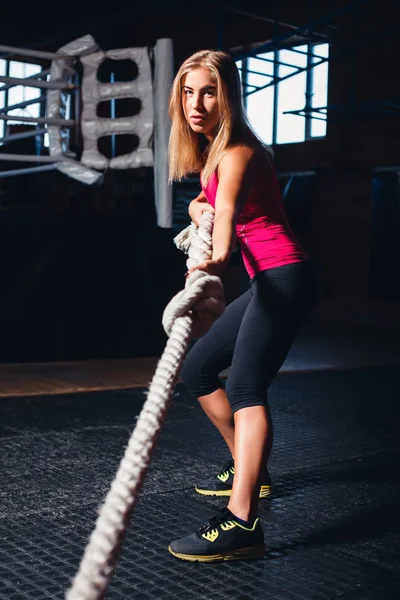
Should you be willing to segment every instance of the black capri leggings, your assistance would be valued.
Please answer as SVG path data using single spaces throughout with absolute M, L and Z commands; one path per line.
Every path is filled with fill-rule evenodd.
M 230 365 L 230 369 L 225 388 L 233 413 L 242 408 L 266 404 L 266 391 L 279 370 L 290 348 L 297 331 L 307 318 L 316 303 L 317 297 L 317 281 L 312 261 L 304 261 L 266 270 L 259 273 L 252 279 L 250 288 L 228 306 L 225 311 L 214 323 L 209 331 L 195 343 L 188 353 L 181 372 L 182 381 L 196 398 L 207 395 L 223 387 L 219 378 L 219 373 Z

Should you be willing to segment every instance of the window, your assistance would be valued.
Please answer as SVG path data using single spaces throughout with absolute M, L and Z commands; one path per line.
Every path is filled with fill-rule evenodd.
M 271 117 L 271 109 L 265 110 L 265 107 L 274 107 L 274 86 L 269 86 L 253 94 L 247 96 L 247 112 L 251 123 L 255 131 L 262 139 L 269 140 L 267 143 L 271 143 L 273 138 L 273 120 Z M 274 61 L 273 52 L 262 54 L 255 58 L 249 58 L 247 61 L 247 83 L 251 85 L 253 89 L 257 89 L 258 86 L 262 86 L 273 79 L 274 65 Z
M 41 94 L 40 88 L 19 85 L 11 87 L 8 91 L 8 106 L 14 105 L 39 98 L 40 98 Z M 41 72 L 42 69 L 40 65 L 34 64 L 24 63 L 16 61 L 9 61 L 9 76 L 19 78 L 27 78 Z M 27 117 L 32 118 L 40 116 L 40 103 L 36 102 L 25 107 L 18 108 L 8 111 L 8 115 L 14 115 L 20 117 Z M 11 118 L 8 122 L 9 124 L 18 123 L 18 121 L 12 121 Z
M 0 76 L 5 76 L 7 71 L 7 61 L 3 59 L 0 59 Z M 6 100 L 5 101 L 6 96 L 6 92 L 2 91 L 1 92 L 1 87 L 0 89 L 0 109 L 4 108 Z M 2 120 L 0 120 L 0 138 L 4 137 L 5 122 Z
M 326 135 L 329 44 L 304 44 L 287 49 L 276 50 L 237 61 L 244 91 L 244 101 L 250 123 L 262 140 L 269 144 L 278 144 L 298 142 Z
M 312 113 L 310 128 L 312 137 L 322 137 L 326 135 L 327 124 L 326 121 L 327 117 L 328 85 L 328 61 L 322 62 L 318 56 L 325 58 L 329 58 L 329 44 L 321 44 L 315 47 L 317 55 L 312 56 L 312 64 L 321 63 L 310 70 L 312 85 L 312 98 L 311 105 L 314 110 L 318 109 L 318 112 Z
M 15 85 L 2 92 L 0 86 L 0 109 L 10 106 L 18 105 L 26 102 L 30 102 L 40 98 L 45 92 L 39 88 L 20 85 Z M 34 76 L 42 71 L 42 66 L 34 63 L 29 63 L 13 60 L 0 59 L 0 75 L 19 78 L 23 79 Z M 23 124 L 23 121 L 12 120 L 12 116 L 33 118 L 41 116 L 42 107 L 42 102 L 39 101 L 30 103 L 26 106 L 21 106 L 17 108 L 7 111 L 7 114 L 10 118 L 6 121 L 0 120 L 0 137 L 4 137 L 7 133 L 7 126 L 14 124 Z M 27 124 L 34 125 L 34 122 Z

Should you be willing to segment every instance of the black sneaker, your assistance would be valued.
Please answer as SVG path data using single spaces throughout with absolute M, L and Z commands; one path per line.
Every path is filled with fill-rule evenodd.
M 199 494 L 210 496 L 231 496 L 234 474 L 234 461 L 230 460 L 217 475 L 206 479 L 199 483 L 194 487 Z M 265 468 L 261 484 L 259 498 L 268 498 L 271 494 L 272 489 L 271 480 L 268 470 Z
M 236 522 L 233 514 L 226 507 L 208 522 L 209 523 L 201 528 L 196 532 L 172 542 L 168 548 L 171 554 L 180 559 L 188 561 L 210 562 L 228 560 L 250 559 L 262 557 L 265 553 L 264 534 L 258 517 L 251 528 L 247 528 Z

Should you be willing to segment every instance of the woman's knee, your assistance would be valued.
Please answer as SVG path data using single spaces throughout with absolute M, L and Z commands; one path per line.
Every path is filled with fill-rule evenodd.
M 183 365 L 181 372 L 181 379 L 182 381 L 194 397 L 198 398 L 210 394 L 221 387 L 221 383 L 219 379 L 218 374 L 209 369 L 199 361 L 188 355 Z
M 185 360 L 182 367 L 180 375 L 183 382 L 190 391 L 193 387 L 197 387 L 197 383 L 199 379 L 199 369 L 196 365 L 195 361 L 191 360 L 190 355 L 188 355 Z
M 233 413 L 234 413 L 243 408 L 258 406 L 267 406 L 267 396 L 265 387 L 262 385 L 255 385 L 254 382 L 247 384 L 242 380 L 240 383 L 230 380 L 229 376 L 225 386 L 225 390 Z

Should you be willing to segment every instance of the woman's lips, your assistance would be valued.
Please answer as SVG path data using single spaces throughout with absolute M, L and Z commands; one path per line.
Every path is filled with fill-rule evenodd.
M 203 121 L 204 123 L 205 117 L 199 117 L 193 116 L 195 117 L 191 117 L 192 122 L 194 122 L 196 124 L 201 124 Z

